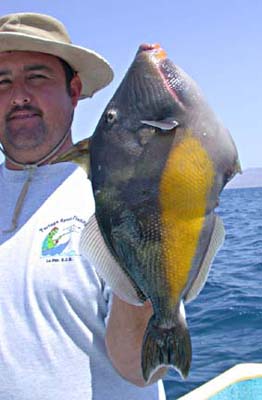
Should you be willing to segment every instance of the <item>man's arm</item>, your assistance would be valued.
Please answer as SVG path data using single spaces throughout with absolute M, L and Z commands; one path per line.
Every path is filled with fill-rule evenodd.
M 152 314 L 152 307 L 150 302 L 148 301 L 142 306 L 137 306 L 131 305 L 121 300 L 116 296 L 114 295 L 106 333 L 106 343 L 108 354 L 112 363 L 122 377 L 135 384 L 142 387 L 146 385 L 142 375 L 141 364 L 141 357 L 142 341 L 149 319 Z M 151 379 L 150 384 L 158 380 L 166 373 L 167 369 L 162 366 Z

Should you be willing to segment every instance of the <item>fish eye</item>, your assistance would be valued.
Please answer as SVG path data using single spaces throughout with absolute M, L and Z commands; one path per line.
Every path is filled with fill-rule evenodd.
M 106 117 L 106 122 L 112 124 L 117 118 L 117 111 L 113 109 L 108 111 L 107 110 Z

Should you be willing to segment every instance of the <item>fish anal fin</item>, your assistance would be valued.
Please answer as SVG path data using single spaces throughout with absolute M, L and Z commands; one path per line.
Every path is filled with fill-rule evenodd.
M 138 293 L 138 290 L 121 267 L 120 264 L 111 253 L 101 233 L 95 215 L 93 215 L 86 224 L 82 232 L 80 240 L 80 252 L 88 259 L 91 264 L 93 264 L 98 274 L 111 288 L 114 293 L 120 298 L 128 303 L 136 305 L 142 305 L 145 300 L 144 295 L 142 300 L 142 294 Z
M 217 252 L 224 242 L 225 232 L 223 223 L 220 217 L 216 215 L 215 220 L 214 226 L 210 240 L 207 250 L 200 267 L 198 273 L 191 286 L 184 297 L 184 300 L 186 303 L 191 301 L 196 298 L 204 286 L 206 281 L 214 258 Z

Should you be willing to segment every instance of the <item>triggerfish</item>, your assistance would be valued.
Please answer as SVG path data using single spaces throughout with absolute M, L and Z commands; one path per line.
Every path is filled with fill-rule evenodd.
M 68 160 L 79 156 L 83 147 L 89 146 L 90 165 L 89 174 L 92 184 L 96 208 L 94 220 L 90 220 L 81 245 L 97 267 L 99 273 L 112 287 L 116 294 L 125 299 L 125 284 L 129 284 L 142 302 L 148 298 L 152 303 L 153 313 L 146 330 L 143 341 L 141 367 L 145 381 L 149 381 L 153 373 L 161 366 L 175 367 L 185 378 L 188 374 L 192 355 L 190 336 L 186 321 L 183 304 L 195 298 L 204 285 L 214 257 L 224 238 L 223 224 L 215 210 L 219 203 L 219 195 L 226 184 L 240 169 L 236 147 L 230 135 L 208 105 L 195 82 L 180 68 L 168 59 L 164 50 L 158 45 L 142 44 L 139 49 L 123 80 L 104 111 L 92 137 L 78 144 L 58 161 Z

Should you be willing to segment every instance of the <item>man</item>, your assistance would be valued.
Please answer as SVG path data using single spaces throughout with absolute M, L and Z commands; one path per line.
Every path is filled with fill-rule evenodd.
M 152 313 L 151 305 L 147 303 L 138 307 L 126 303 L 114 296 L 97 275 L 94 268 L 79 253 L 78 247 L 81 230 L 94 211 L 94 206 L 90 184 L 84 172 L 69 163 L 53 165 L 47 165 L 50 158 L 65 151 L 72 146 L 71 127 L 74 110 L 79 100 L 91 96 L 110 82 L 113 76 L 112 70 L 106 61 L 93 51 L 72 45 L 64 26 L 58 21 L 46 15 L 22 13 L 0 17 L 0 140 L 6 163 L 0 166 L 0 300 L 1 304 L 0 325 L 0 399 L 26 399 L 129 400 L 152 400 L 165 398 L 161 381 L 146 387 L 141 374 L 140 362 L 141 344 L 147 322 Z

